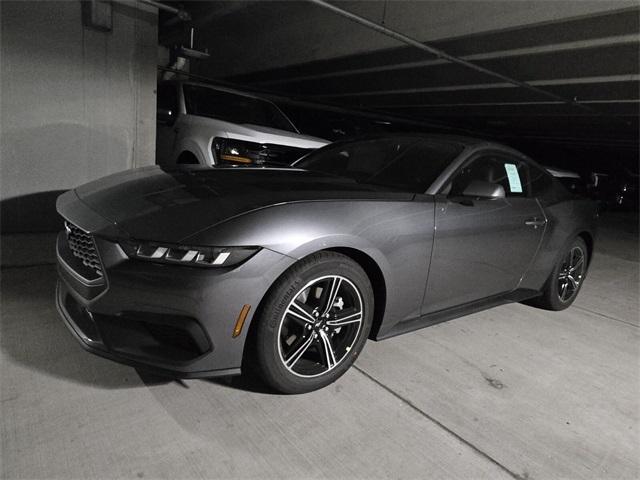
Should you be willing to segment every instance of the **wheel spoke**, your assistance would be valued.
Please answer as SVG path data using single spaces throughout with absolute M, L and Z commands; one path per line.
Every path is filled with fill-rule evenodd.
M 576 271 L 584 262 L 584 257 L 581 256 L 578 260 L 569 270 L 572 273 Z
M 578 246 L 574 246 L 569 251 L 564 258 L 560 267 L 560 271 L 557 278 L 558 284 L 558 298 L 563 302 L 568 302 L 576 296 L 585 271 L 586 257 L 582 248 Z
M 320 342 L 324 354 L 325 362 L 328 370 L 332 369 L 337 363 L 331 343 L 330 339 L 324 330 L 321 330 L 319 333 L 321 341 Z
M 569 275 L 568 274 L 568 279 L 571 283 L 574 290 L 577 289 L 578 285 L 579 285 L 579 281 L 576 280 L 573 276 Z
M 308 349 L 311 344 L 312 344 L 314 339 L 313 336 L 309 336 L 296 350 L 293 354 L 288 357 L 285 363 L 288 368 L 292 368 Z
M 290 315 L 296 319 L 301 321 L 305 323 L 314 324 L 316 320 L 313 315 L 309 312 L 301 305 L 295 301 L 291 303 L 291 304 L 284 314 Z
M 344 312 L 340 312 L 339 314 L 335 315 L 333 319 L 327 321 L 326 324 L 329 326 L 337 327 L 353 323 L 358 323 L 362 321 L 362 311 L 358 311 L 354 313 L 349 313 L 345 314 Z
M 336 302 L 336 298 L 342 282 L 342 279 L 338 277 L 331 277 L 330 281 L 330 285 L 326 292 L 326 297 L 323 291 L 323 298 L 324 302 L 321 310 L 321 315 L 326 315 L 331 309 Z

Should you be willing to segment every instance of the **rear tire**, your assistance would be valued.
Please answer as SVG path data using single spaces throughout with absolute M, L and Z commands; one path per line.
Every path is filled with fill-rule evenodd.
M 333 252 L 319 252 L 304 259 L 289 269 L 274 285 L 269 292 L 261 309 L 256 330 L 254 367 L 265 383 L 279 392 L 291 394 L 309 392 L 323 387 L 335 381 L 346 372 L 356 359 L 364 346 L 372 325 L 374 297 L 370 281 L 362 268 L 347 256 Z
M 589 259 L 587 246 L 582 238 L 576 237 L 563 252 L 546 283 L 541 296 L 530 300 L 526 303 L 536 307 L 554 311 L 559 311 L 568 308 L 575 300 L 586 276 Z

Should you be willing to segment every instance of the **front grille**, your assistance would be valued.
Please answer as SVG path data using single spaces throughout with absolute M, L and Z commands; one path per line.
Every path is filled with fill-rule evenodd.
M 66 220 L 65 226 L 69 248 L 74 256 L 80 260 L 82 264 L 90 269 L 96 274 L 101 277 L 102 273 L 101 263 L 92 236 L 78 227 L 67 221 Z
M 271 163 L 275 163 L 287 166 L 291 164 L 314 149 L 309 149 L 273 144 L 268 144 L 266 160 Z

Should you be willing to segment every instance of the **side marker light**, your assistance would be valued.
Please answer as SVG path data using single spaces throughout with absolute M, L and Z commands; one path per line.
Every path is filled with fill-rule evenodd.
M 241 334 L 244 323 L 248 314 L 250 310 L 251 306 L 246 303 L 242 308 L 236 321 L 232 335 L 232 338 L 236 338 Z

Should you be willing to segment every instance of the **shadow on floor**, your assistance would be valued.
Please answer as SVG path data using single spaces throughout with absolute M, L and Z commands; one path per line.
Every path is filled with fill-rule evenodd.
M 188 384 L 172 378 L 159 376 L 98 357 L 83 350 L 64 324 L 55 307 L 55 286 L 57 278 L 55 266 L 45 266 L 2 269 L 0 288 L 1 307 L 0 312 L 0 349 L 6 361 L 43 373 L 50 376 L 107 389 L 146 387 L 176 382 L 188 388 Z M 250 373 L 241 376 L 203 379 L 203 381 L 222 387 L 260 393 L 273 393 L 254 375 Z
M 83 350 L 59 317 L 55 305 L 54 297 L 56 277 L 55 266 L 34 267 L 3 269 L 0 287 L 1 303 L 0 316 L 0 348 L 3 359 L 3 369 L 23 367 L 51 376 L 77 383 L 108 389 L 133 388 L 171 382 L 171 379 L 159 378 L 146 378 L 141 381 L 135 369 L 95 356 Z
M 274 395 L 279 393 L 274 391 L 269 387 L 253 372 L 249 371 L 250 372 L 244 372 L 240 376 L 212 378 L 203 380 L 214 385 L 232 389 L 245 391 L 255 393 Z

